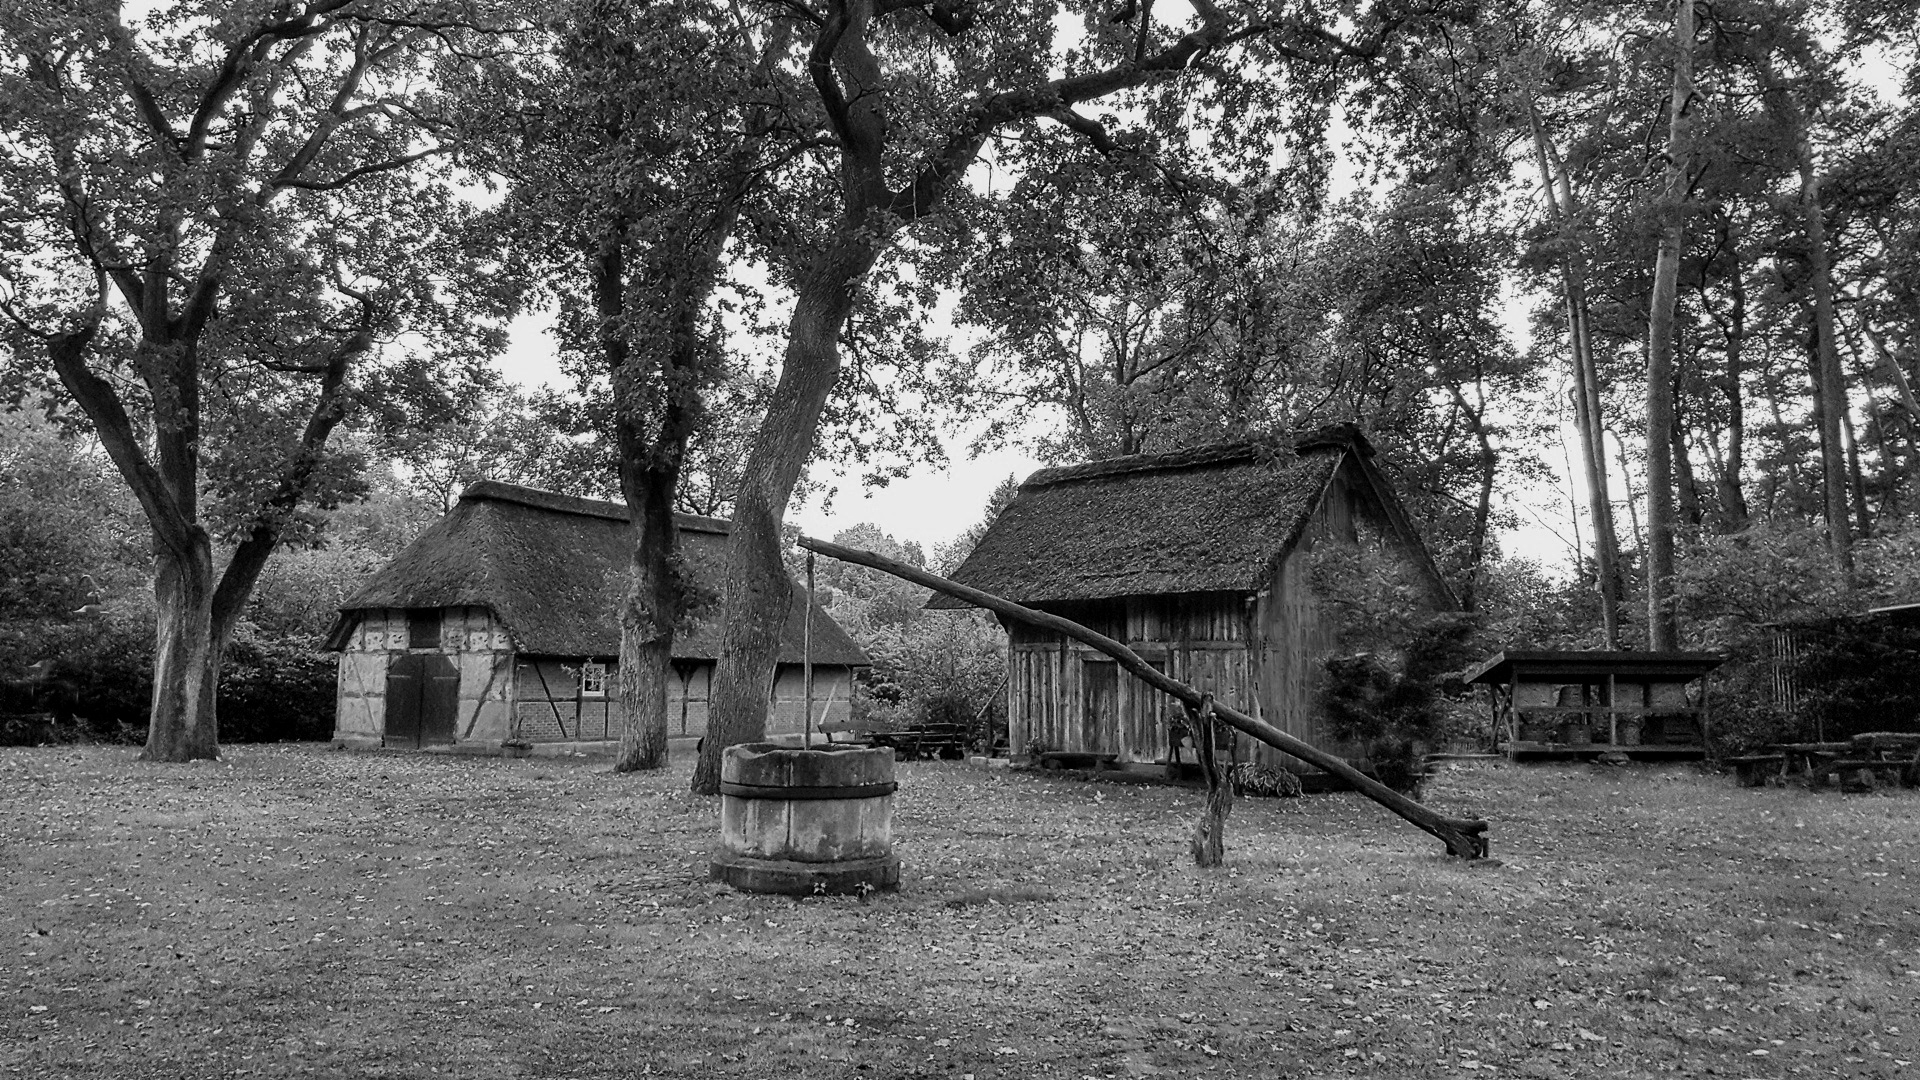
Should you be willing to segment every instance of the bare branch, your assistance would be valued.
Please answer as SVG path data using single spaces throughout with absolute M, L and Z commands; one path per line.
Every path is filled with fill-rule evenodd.
M 61 381 L 91 421 L 97 437 L 134 494 L 161 544 L 177 552 L 191 549 L 195 527 L 169 492 L 164 480 L 147 455 L 122 402 L 110 384 L 89 369 L 86 356 L 105 316 L 104 306 L 96 305 L 89 321 L 78 329 L 46 336 L 49 357 Z
M 190 160 L 204 152 L 212 123 L 258 63 L 270 55 L 273 45 L 280 41 L 307 38 L 324 32 L 331 25 L 320 21 L 321 17 L 348 6 L 356 0 L 312 0 L 297 14 L 286 18 L 264 20 L 250 33 L 235 41 L 228 49 L 212 81 L 202 96 L 186 133 L 184 153 Z
M 329 180 L 309 180 L 298 178 L 279 179 L 275 181 L 275 187 L 320 191 L 338 189 L 368 175 L 400 169 L 427 158 L 451 152 L 452 146 L 436 146 L 394 159 L 362 165 Z
M 1121 153 L 1126 149 L 1113 140 L 1104 125 L 1067 107 L 1047 111 L 1044 115 L 1088 139 L 1099 153 L 1110 159 Z
M 970 166 L 988 136 L 996 129 L 1023 119 L 1051 115 L 1072 105 L 1173 78 L 1238 31 L 1227 14 L 1208 0 L 1194 0 L 1202 24 L 1154 55 L 1086 74 L 1061 78 L 1035 87 L 992 94 L 976 102 L 948 140 L 926 158 L 912 182 L 890 196 L 888 211 L 907 221 L 929 214 L 943 196 L 949 184 Z
M 263 503 L 251 529 L 237 547 L 216 588 L 211 609 L 217 635 L 225 633 L 237 619 L 284 528 L 284 518 L 304 499 L 332 431 L 346 417 L 350 400 L 345 392 L 347 375 L 352 361 L 373 346 L 372 328 L 378 316 L 378 306 L 369 295 L 337 283 L 336 288 L 361 302 L 358 330 L 336 348 L 322 366 L 321 386 L 296 452 L 279 479 L 272 495 Z

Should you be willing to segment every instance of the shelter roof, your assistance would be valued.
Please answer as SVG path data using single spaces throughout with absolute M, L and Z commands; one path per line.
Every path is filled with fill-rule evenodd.
M 1159 455 L 1137 455 L 1036 472 L 1027 479 L 952 577 L 961 583 L 1022 603 L 1089 601 L 1132 596 L 1259 589 L 1280 557 L 1297 542 L 1342 462 L 1353 462 L 1443 594 L 1445 588 L 1377 470 L 1369 463 L 1374 449 L 1356 427 L 1340 425 L 1279 441 L 1215 445 Z M 937 594 L 929 607 L 964 607 L 964 603 Z
M 1490 684 L 1552 682 L 1576 682 L 1612 676 L 1619 680 L 1639 682 L 1683 682 L 1698 678 L 1717 668 L 1724 660 L 1719 654 L 1704 652 L 1581 651 L 1547 650 L 1508 650 L 1496 653 L 1468 672 L 1465 682 Z
M 618 611 L 626 589 L 633 541 L 625 505 L 485 480 L 467 487 L 455 507 L 345 600 L 328 643 L 341 648 L 357 611 L 390 608 L 488 607 L 503 621 L 518 650 L 529 654 L 578 657 L 616 657 L 619 645 Z M 676 635 L 671 654 L 678 659 L 715 659 L 720 642 L 719 608 L 730 525 L 723 519 L 676 514 L 680 553 L 696 597 L 694 617 Z M 867 657 L 827 613 L 816 605 L 813 610 L 813 660 L 828 665 L 866 665 Z M 796 583 L 794 603 L 782 639 L 780 663 L 801 663 L 805 596 Z

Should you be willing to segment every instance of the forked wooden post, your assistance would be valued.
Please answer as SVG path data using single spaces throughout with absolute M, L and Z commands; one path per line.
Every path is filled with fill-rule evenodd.
M 871 567 L 1019 621 L 1064 634 L 1114 658 L 1121 666 L 1148 684 L 1197 710 L 1208 700 L 1206 695 L 1154 668 L 1124 644 L 1066 618 L 1027 607 L 874 553 L 802 536 L 799 541 L 801 548 L 837 559 Z M 1361 793 L 1444 842 L 1450 854 L 1471 860 L 1487 855 L 1486 822 L 1445 817 L 1372 778 L 1341 759 L 1234 708 L 1213 701 L 1214 716 L 1235 729 L 1343 779 Z

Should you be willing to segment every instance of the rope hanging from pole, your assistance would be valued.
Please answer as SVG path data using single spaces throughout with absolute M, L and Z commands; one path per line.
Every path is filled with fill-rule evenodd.
M 813 728 L 813 708 L 814 692 L 811 644 L 812 617 L 815 594 L 815 554 L 809 550 L 806 559 L 806 609 L 803 619 L 803 682 L 804 686 L 803 747 L 810 748 Z

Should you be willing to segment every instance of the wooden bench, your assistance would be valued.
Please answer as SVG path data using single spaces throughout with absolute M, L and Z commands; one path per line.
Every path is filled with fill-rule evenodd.
M 850 720 L 823 721 L 814 729 L 822 735 L 829 744 L 842 743 L 849 745 L 868 745 L 868 729 L 864 724 Z M 847 736 L 843 740 L 837 736 Z
M 969 725 L 957 723 L 939 723 L 885 730 L 871 729 L 867 732 L 867 741 L 871 746 L 892 748 L 900 758 L 910 761 L 921 757 L 955 758 L 963 756 L 973 738 Z
M 1844 789 L 1872 790 L 1883 775 L 1901 786 L 1914 786 L 1916 763 L 1911 761 L 1880 759 L 1834 759 L 1810 776 L 1811 787 L 1821 787 L 1837 778 Z
M 1731 757 L 1725 760 L 1734 768 L 1738 783 L 1745 787 L 1762 787 L 1768 780 L 1781 777 L 1785 768 L 1786 754 L 1756 754 Z
M 1041 769 L 1103 769 L 1113 766 L 1118 761 L 1118 753 L 1104 753 L 1060 751 L 1045 751 L 1035 755 L 1035 762 Z

